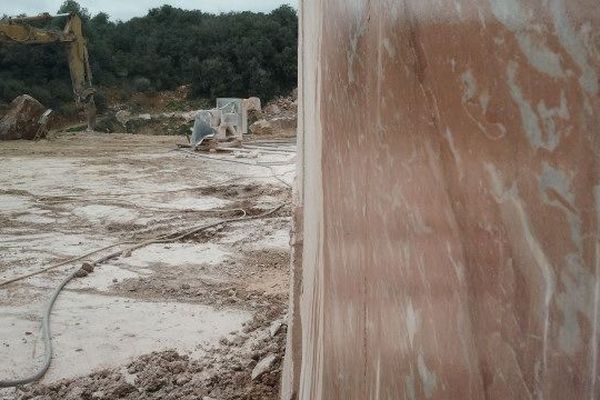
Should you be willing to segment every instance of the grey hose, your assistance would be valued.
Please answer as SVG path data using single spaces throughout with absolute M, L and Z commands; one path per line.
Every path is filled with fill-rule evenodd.
M 49 369 L 52 359 L 52 346 L 50 324 L 50 317 L 55 303 L 58 297 L 66 285 L 76 276 L 80 269 L 78 267 L 74 272 L 70 273 L 68 277 L 61 282 L 59 286 L 55 289 L 44 311 L 42 326 L 42 334 L 44 341 L 44 348 L 45 352 L 43 366 L 34 374 L 25 378 L 13 380 L 0 380 L 0 388 L 6 388 L 20 386 L 35 382 L 43 377 Z M 224 224 L 254 220 L 268 217 L 283 208 L 285 204 L 280 205 L 262 214 L 255 216 L 228 219 L 168 235 L 162 236 L 142 242 L 125 250 L 116 252 L 102 258 L 92 263 L 94 266 L 101 264 L 125 253 L 130 252 L 151 244 L 175 242 L 203 231 Z
M 44 342 L 44 362 L 41 368 L 34 374 L 25 378 L 14 380 L 0 380 L 0 388 L 6 388 L 20 386 L 34 382 L 40 379 L 45 375 L 49 368 L 51 363 L 53 353 L 50 326 L 50 316 L 54 305 L 61 292 L 68 283 L 75 277 L 79 270 L 78 268 L 67 277 L 67 278 L 63 280 L 53 293 L 45 309 L 42 324 L 42 334 Z

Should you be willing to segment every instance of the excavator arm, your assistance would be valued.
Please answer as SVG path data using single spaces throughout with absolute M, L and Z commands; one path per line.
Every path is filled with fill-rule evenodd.
M 80 108 L 85 110 L 88 124 L 88 129 L 93 130 L 95 126 L 96 110 L 94 99 L 94 89 L 92 85 L 92 76 L 86 42 L 83 35 L 82 22 L 77 13 L 54 15 L 44 14 L 33 17 L 13 18 L 0 22 L 0 41 L 24 44 L 39 44 L 62 43 L 66 44 L 68 62 L 76 105 Z M 67 22 L 63 31 L 47 30 L 34 27 L 28 23 L 40 21 L 47 21 L 59 17 L 67 17 Z

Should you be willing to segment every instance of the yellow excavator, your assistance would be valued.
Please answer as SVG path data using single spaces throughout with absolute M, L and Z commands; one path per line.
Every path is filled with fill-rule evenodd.
M 27 17 L 18 17 L 0 20 L 0 41 L 24 44 L 43 44 L 62 43 L 66 45 L 68 61 L 75 100 L 77 107 L 85 111 L 87 118 L 88 130 L 95 130 L 96 109 L 94 98 L 95 91 L 92 85 L 92 77 L 86 41 L 83 35 L 82 22 L 80 17 L 75 13 L 52 15 L 46 13 L 37 16 Z M 62 31 L 43 29 L 32 26 L 29 23 L 50 21 L 56 18 L 67 18 L 67 23 Z

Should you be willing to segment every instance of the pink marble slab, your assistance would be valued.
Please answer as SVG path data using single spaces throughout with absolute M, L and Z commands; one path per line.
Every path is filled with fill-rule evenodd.
M 296 194 L 294 278 L 291 324 L 282 398 L 307 400 L 390 399 L 458 400 L 469 399 L 600 399 L 599 337 L 600 259 L 599 225 L 600 207 L 600 4 L 595 0 L 301 0 L 300 169 Z

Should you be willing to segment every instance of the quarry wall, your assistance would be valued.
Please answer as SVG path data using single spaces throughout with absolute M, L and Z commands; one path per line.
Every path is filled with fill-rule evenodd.
M 301 0 L 299 157 L 292 312 L 282 398 L 308 400 L 359 399 L 600 399 L 600 372 L 598 354 L 600 302 L 600 172 L 598 163 L 600 152 L 600 11 L 595 0 L 436 1 L 432 0 Z

